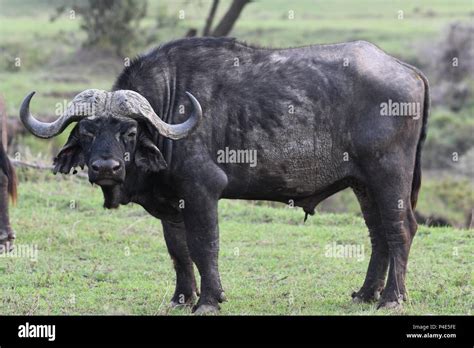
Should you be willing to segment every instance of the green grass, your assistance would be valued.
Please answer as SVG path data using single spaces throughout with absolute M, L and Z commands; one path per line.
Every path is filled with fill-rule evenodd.
M 438 39 L 443 28 L 453 21 L 468 21 L 473 19 L 474 9 L 472 2 L 468 0 L 446 1 L 397 1 L 367 0 L 363 2 L 342 0 L 331 1 L 317 0 L 300 0 L 291 2 L 283 0 L 262 0 L 253 2 L 246 6 L 231 35 L 250 43 L 276 47 L 285 47 L 309 44 L 339 42 L 362 39 L 375 43 L 390 53 L 410 60 L 415 58 L 417 53 L 413 45 L 418 41 Z M 84 34 L 78 30 L 81 19 L 77 16 L 71 20 L 69 12 L 65 12 L 53 22 L 49 21 L 60 1 L 24 1 L 19 5 L 17 1 L 1 0 L 0 5 L 2 9 L 0 16 L 2 23 L 0 28 L 1 44 L 9 55 L 25 57 L 25 68 L 30 69 L 56 55 L 72 53 L 84 38 Z M 155 35 L 160 42 L 153 42 L 152 45 L 182 37 L 191 28 L 202 29 L 212 1 L 174 1 L 162 2 L 149 0 L 147 16 L 141 23 L 142 28 Z M 177 19 L 179 11 L 184 11 L 184 18 L 177 20 L 177 27 L 156 28 L 157 19 L 160 14 L 173 19 Z M 219 19 L 228 8 L 230 1 L 222 1 L 215 20 Z M 295 18 L 287 18 L 292 10 Z M 399 19 L 399 11 L 403 11 L 403 19 Z M 25 4 L 30 4 L 29 9 Z
M 220 267 L 223 285 L 229 301 L 222 305 L 222 314 L 320 314 L 329 315 L 402 314 L 470 314 L 472 306 L 472 233 L 465 230 L 420 227 L 412 248 L 407 281 L 410 299 L 402 311 L 376 311 L 374 304 L 353 304 L 350 300 L 351 292 L 357 290 L 363 282 L 370 253 L 368 233 L 362 219 L 348 214 L 320 214 L 303 223 L 303 212 L 298 209 L 281 209 L 255 205 L 238 201 L 221 201 L 220 208 L 221 249 L 220 254 Z M 174 289 L 174 272 L 165 246 L 159 221 L 149 216 L 138 206 L 125 206 L 116 211 L 103 210 L 100 190 L 77 178 L 64 179 L 45 173 L 21 184 L 19 205 L 11 209 L 11 216 L 16 233 L 18 245 L 37 245 L 38 259 L 0 257 L 0 314 L 189 314 L 186 310 L 169 310 L 168 304 Z M 333 243 L 363 247 L 364 258 L 361 262 L 354 258 L 333 258 L 325 256 L 326 246 Z
M 8 88 L 1 91 L 7 101 L 7 112 L 10 117 L 18 117 L 18 111 L 22 101 L 27 94 L 32 91 L 38 91 L 31 104 L 32 113 L 52 117 L 57 117 L 56 110 L 58 104 L 69 103 L 76 92 L 77 93 L 92 86 L 99 89 L 110 89 L 114 81 L 113 77 L 107 78 L 103 76 L 83 75 L 68 73 L 69 74 L 55 73 L 53 69 L 49 74 L 38 72 L 21 71 L 17 73 L 9 72 L 0 72 L 0 79 Z M 64 81 L 61 79 L 68 79 Z
M 362 285 L 370 255 L 368 234 L 362 219 L 356 216 L 358 205 L 351 192 L 347 191 L 323 203 L 322 209 L 348 212 L 352 214 L 318 214 L 303 224 L 303 211 L 296 209 L 272 208 L 263 203 L 256 204 L 234 201 L 222 201 L 220 207 L 221 244 L 220 263 L 223 284 L 229 301 L 223 305 L 222 314 L 470 314 L 472 309 L 472 231 L 449 228 L 428 228 L 421 226 L 413 244 L 407 283 L 410 299 L 401 312 L 376 311 L 374 305 L 351 304 L 350 294 Z M 174 272 L 163 240 L 161 224 L 137 206 L 121 207 L 119 211 L 103 210 L 100 190 L 79 179 L 60 179 L 48 173 L 31 175 L 21 172 L 20 200 L 11 217 L 18 236 L 17 245 L 38 245 L 38 261 L 25 258 L 0 258 L 1 314 L 181 314 L 187 311 L 169 311 L 167 305 L 174 289 Z M 274 47 L 285 47 L 363 39 L 373 42 L 390 53 L 409 61 L 419 60 L 418 44 L 438 41 L 449 22 L 473 20 L 473 1 L 430 1 L 258 0 L 246 6 L 231 35 L 252 44 Z M 85 35 L 78 30 L 81 21 L 69 19 L 67 12 L 52 23 L 49 19 L 61 0 L 24 1 L 0 0 L 0 53 L 0 93 L 5 97 L 8 116 L 17 118 L 20 102 L 29 91 L 38 90 L 32 105 L 32 112 L 42 117 L 55 114 L 56 103 L 72 99 L 67 96 L 87 88 L 109 89 L 122 62 L 106 55 L 88 56 L 79 50 Z M 473 204 L 472 181 L 425 176 L 419 203 L 420 210 L 426 214 L 437 213 L 461 225 Z M 183 36 L 189 28 L 202 29 L 211 1 L 165 1 L 166 17 L 175 18 L 179 10 L 184 10 L 187 16 L 174 27 L 155 29 L 157 15 L 164 10 L 163 2 L 150 1 L 148 14 L 141 27 L 156 38 L 152 46 Z M 434 154 L 449 153 L 459 134 L 470 131 L 472 104 L 459 115 L 434 107 L 426 149 Z M 38 154 L 47 162 L 68 137 L 66 133 L 50 142 L 26 137 L 18 139 L 23 160 Z M 325 246 L 334 242 L 364 247 L 365 260 L 325 257 Z M 228 1 L 221 1 L 218 17 L 228 8 Z M 21 57 L 21 68 L 12 66 L 15 57 Z M 404 11 L 404 20 L 397 19 L 399 9 Z M 294 10 L 295 20 L 288 19 L 289 10 Z

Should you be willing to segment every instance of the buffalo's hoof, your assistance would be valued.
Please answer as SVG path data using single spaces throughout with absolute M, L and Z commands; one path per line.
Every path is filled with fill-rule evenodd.
M 13 250 L 14 246 L 13 245 L 13 240 L 15 239 L 15 235 L 13 231 L 9 230 L 11 231 L 5 232 L 7 231 L 1 231 L 0 234 L 0 253 L 8 252 Z
M 221 303 L 224 302 L 228 301 L 227 300 L 227 298 L 224 292 L 221 292 L 219 300 Z
M 11 240 L 7 240 L 5 241 L 0 241 L 0 254 L 12 251 L 14 248 L 13 241 Z
M 4 230 L 0 230 L 0 243 L 3 243 L 10 239 L 10 234 L 8 232 Z
M 360 297 L 356 295 L 353 295 L 356 293 L 353 293 L 352 296 L 352 302 L 355 303 L 366 303 L 371 301 L 368 301 L 362 297 Z
M 197 306 L 197 308 L 194 308 L 193 313 L 195 315 L 217 315 L 219 312 L 219 308 L 213 305 L 206 304 L 202 304 L 202 305 Z
M 398 299 L 385 299 L 382 297 L 379 301 L 377 307 L 377 309 L 401 309 L 403 306 L 404 296 L 400 295 Z
M 197 298 L 197 297 L 196 293 L 194 293 L 190 296 L 186 297 L 182 297 L 182 301 L 178 295 L 177 300 L 175 297 L 171 300 L 170 305 L 171 308 L 177 308 L 175 309 L 184 308 L 193 307 L 194 304 Z
M 351 296 L 352 296 L 352 301 L 355 303 L 368 303 L 376 301 L 380 299 L 383 289 L 376 289 L 378 290 L 368 292 L 366 291 L 361 290 L 357 292 L 353 292 Z
M 402 303 L 401 303 L 397 301 L 389 301 L 387 302 L 381 302 L 377 305 L 377 309 L 400 309 L 403 307 Z
M 169 305 L 172 309 L 178 309 L 191 307 L 195 304 L 192 302 L 180 303 L 175 301 L 171 301 Z

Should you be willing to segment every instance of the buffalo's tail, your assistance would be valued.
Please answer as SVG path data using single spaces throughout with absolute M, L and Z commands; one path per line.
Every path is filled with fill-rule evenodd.
M 420 137 L 417 145 L 416 154 L 415 165 L 413 175 L 411 198 L 412 209 L 415 210 L 417 202 L 419 190 L 420 191 L 422 174 L 421 169 L 421 154 L 423 145 L 426 138 L 428 125 L 427 124 L 430 108 L 430 99 L 429 84 L 428 80 L 424 74 L 417 68 L 401 61 L 397 61 L 402 65 L 414 71 L 422 80 L 425 88 L 424 95 L 423 115 L 422 122 L 422 127 Z

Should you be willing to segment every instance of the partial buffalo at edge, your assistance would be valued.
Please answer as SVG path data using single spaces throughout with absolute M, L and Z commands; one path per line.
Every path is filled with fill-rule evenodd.
M 15 236 L 14 232 L 10 224 L 8 208 L 9 204 L 9 196 L 14 204 L 17 198 L 17 184 L 16 173 L 5 152 L 2 142 L 0 140 L 0 252 L 2 252 L 11 250 Z

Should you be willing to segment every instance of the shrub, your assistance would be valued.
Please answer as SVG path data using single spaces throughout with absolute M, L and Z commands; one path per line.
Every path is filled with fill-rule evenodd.
M 91 46 L 114 50 L 118 55 L 123 56 L 133 45 L 139 38 L 139 23 L 145 17 L 147 8 L 147 2 L 142 0 L 89 0 L 76 2 L 71 6 L 75 14 L 81 17 L 81 29 L 86 32 L 87 36 L 84 46 Z M 58 14 L 64 11 L 67 6 L 63 6 L 57 9 Z

